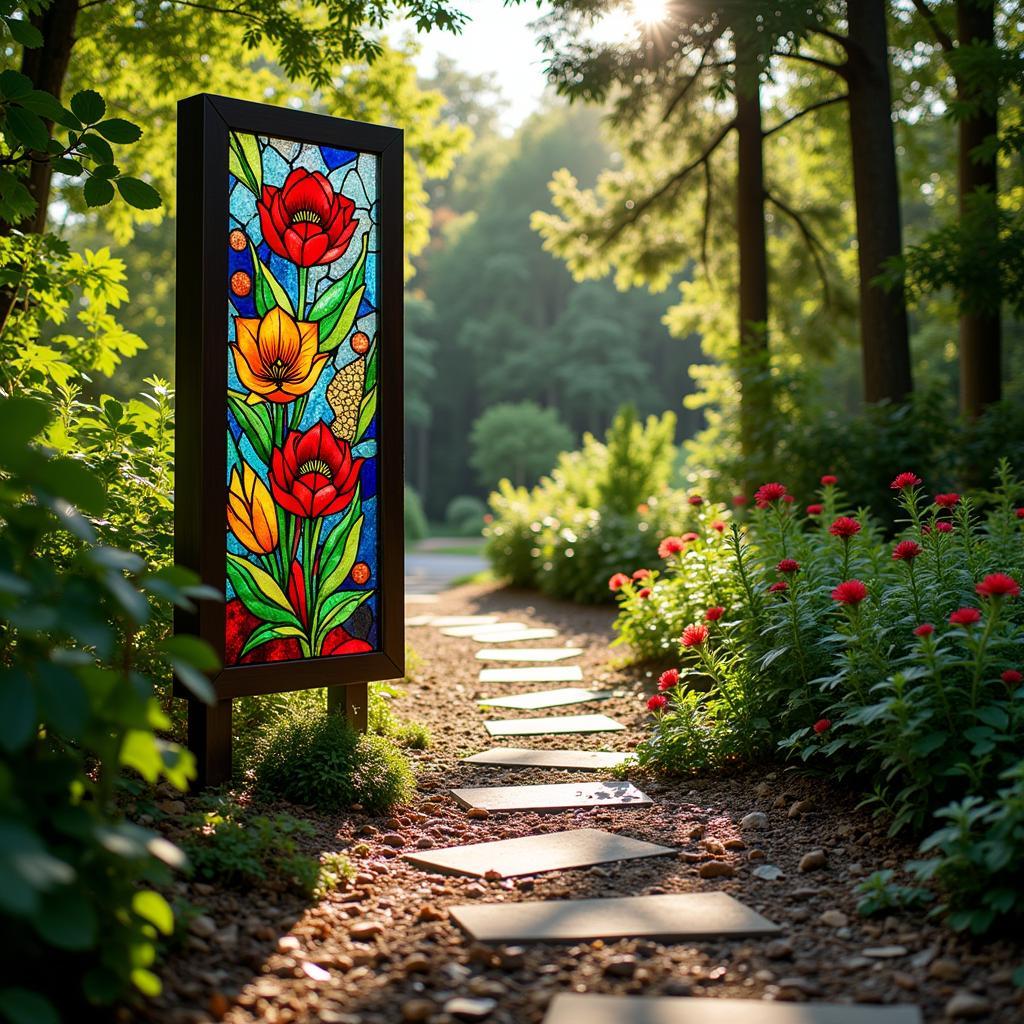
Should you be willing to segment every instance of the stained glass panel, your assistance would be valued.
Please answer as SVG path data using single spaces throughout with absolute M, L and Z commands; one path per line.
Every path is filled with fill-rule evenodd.
M 378 286 L 378 156 L 371 154 L 236 132 L 230 134 L 227 312 L 227 501 L 225 666 L 365 653 L 379 649 L 377 468 Z

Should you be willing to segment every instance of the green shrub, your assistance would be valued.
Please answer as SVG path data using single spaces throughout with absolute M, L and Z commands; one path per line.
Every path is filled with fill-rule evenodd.
M 217 800 L 210 809 L 190 815 L 182 822 L 192 833 L 182 844 L 198 879 L 230 887 L 247 888 L 271 882 L 282 885 L 308 897 L 322 895 L 353 875 L 353 870 L 344 855 L 338 853 L 324 854 L 321 860 L 299 849 L 299 841 L 313 839 L 315 831 L 311 824 L 286 813 L 259 814 L 228 800 Z
M 554 409 L 544 408 L 531 401 L 515 403 L 501 403 L 492 406 L 477 419 L 472 428 L 470 461 L 484 486 L 491 486 L 507 476 L 517 485 L 530 484 L 551 469 L 560 453 L 570 449 L 574 439 L 572 431 L 563 423 Z
M 486 505 L 479 498 L 469 495 L 461 495 L 454 498 L 448 503 L 445 514 L 445 521 L 448 527 L 461 536 L 472 537 L 479 536 L 483 528 Z
M 322 707 L 314 710 L 304 709 L 279 717 L 257 743 L 252 765 L 255 793 L 281 797 L 293 803 L 330 811 L 342 810 L 357 803 L 375 812 L 409 799 L 414 787 L 413 774 L 404 756 L 389 738 L 374 734 L 359 734 L 340 714 L 332 714 Z
M 428 727 L 422 723 L 405 721 L 398 718 L 392 708 L 393 702 L 405 695 L 405 691 L 388 683 L 378 682 L 369 685 L 368 727 L 370 732 L 394 740 L 400 747 L 421 750 L 430 746 L 431 738 Z
M 621 605 L 616 629 L 639 657 L 661 652 L 671 637 L 679 647 L 678 669 L 667 671 L 649 705 L 656 718 L 650 735 L 636 750 L 641 766 L 675 774 L 764 759 L 778 750 L 870 791 L 863 802 L 890 821 L 892 830 L 921 831 L 937 816 L 949 823 L 924 844 L 941 855 L 927 870 L 944 891 L 954 925 L 979 931 L 1024 909 L 1024 887 L 1009 878 L 1021 856 L 1023 811 L 1019 763 L 1024 727 L 1021 651 L 1024 638 L 1024 604 L 1018 583 L 1024 576 L 1024 487 L 1002 463 L 997 487 L 982 506 L 970 497 L 947 492 L 934 501 L 913 473 L 891 480 L 901 533 L 890 542 L 867 510 L 853 511 L 831 476 L 821 479 L 818 508 L 810 516 L 786 499 L 786 487 L 765 484 L 746 524 L 723 528 L 725 511 L 701 504 L 694 532 L 662 540 L 668 569 L 634 578 L 623 572 L 610 581 Z
M 171 602 L 189 608 L 194 597 L 216 598 L 186 571 L 167 566 L 153 572 L 142 557 L 101 543 L 90 517 L 103 518 L 108 495 L 82 460 L 52 457 L 31 442 L 50 425 L 47 406 L 29 399 L 0 399 L 0 637 L 3 683 L 0 687 L 0 936 L 9 986 L 0 991 L 0 1005 L 23 1008 L 22 1019 L 55 1020 L 55 1009 L 81 1020 L 85 1005 L 114 1003 L 132 986 L 146 995 L 158 992 L 161 984 L 152 969 L 159 937 L 173 931 L 173 911 L 156 888 L 169 880 L 168 869 L 185 865 L 181 851 L 159 835 L 126 821 L 121 806 L 134 789 L 163 780 L 183 791 L 195 772 L 192 755 L 156 735 L 170 726 L 155 697 L 153 682 L 136 663 L 138 637 Z M 149 661 L 169 676 L 172 666 L 185 686 L 203 699 L 212 696 L 203 672 L 217 667 L 213 650 L 196 638 L 176 637 L 156 643 Z
M 427 537 L 429 533 L 429 527 L 420 497 L 415 490 L 407 485 L 404 492 L 404 527 L 406 544 L 414 543 Z

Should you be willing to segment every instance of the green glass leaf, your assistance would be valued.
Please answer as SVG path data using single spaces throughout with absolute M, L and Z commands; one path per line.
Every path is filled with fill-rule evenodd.
M 319 651 L 331 630 L 345 623 L 358 608 L 374 593 L 371 589 L 366 591 L 340 591 L 333 594 L 325 601 L 321 609 L 322 616 L 316 632 L 315 643 L 315 651 Z
M 299 628 L 271 623 L 262 623 L 251 634 L 243 648 L 241 655 L 242 657 L 263 644 L 275 639 L 286 638 L 297 638 L 305 636 L 304 632 Z
M 345 544 L 353 525 L 361 513 L 361 499 L 360 488 L 357 483 L 355 495 L 344 516 L 334 527 L 323 541 L 320 558 L 320 574 L 322 579 L 326 579 L 331 574 L 343 555 Z
M 106 104 L 102 97 L 94 90 L 82 90 L 73 95 L 70 102 L 71 111 L 84 123 L 89 124 L 100 121 L 103 117 L 106 110 Z
M 360 407 L 355 439 L 358 443 L 371 424 L 376 411 L 377 403 L 377 389 L 375 387 L 364 395 Z
M 319 589 L 319 594 L 322 598 L 331 594 L 344 583 L 356 561 L 364 518 L 361 514 L 346 533 L 342 533 L 344 544 L 339 543 L 332 548 L 331 559 L 335 564 L 329 571 L 325 570 Z M 326 560 L 328 553 L 325 545 L 324 556 Z M 340 532 L 337 528 L 331 535 Z M 321 599 L 321 606 L 325 603 Z
M 228 391 L 228 405 L 258 457 L 264 464 L 269 466 L 272 447 L 272 431 L 269 408 L 265 402 L 251 405 L 247 403 L 245 396 L 238 392 Z
M 344 306 L 357 288 L 364 284 L 365 274 L 365 263 L 368 250 L 368 234 L 362 236 L 360 255 L 343 277 L 329 287 L 316 301 L 308 313 L 309 320 L 320 321 Z
M 259 199 L 261 195 L 262 179 L 262 170 L 259 147 L 256 137 L 250 134 L 232 132 L 229 136 L 229 171 Z
M 374 388 L 377 382 L 378 360 L 378 347 L 375 335 L 370 348 L 366 356 L 366 370 L 364 382 L 364 391 L 368 392 Z
M 258 312 L 261 317 L 276 305 L 282 307 L 290 316 L 295 317 L 295 309 L 286 291 L 267 266 L 261 262 L 251 240 L 247 240 L 256 278 L 256 285 L 254 297 Z
M 302 627 L 279 585 L 267 572 L 240 556 L 228 552 L 226 567 L 228 577 L 236 593 L 248 610 L 262 620 Z
M 9 136 L 13 146 L 19 145 L 32 150 L 45 150 L 50 140 L 49 133 L 43 120 L 36 114 L 22 107 L 15 105 L 10 105 L 7 109 L 4 124 L 4 133 Z
M 340 313 L 335 326 L 327 337 L 320 345 L 320 351 L 330 351 L 336 348 L 347 336 L 355 320 L 366 286 L 360 286 L 350 298 Z
M 108 204 L 113 200 L 115 193 L 113 185 L 106 179 L 90 176 L 84 184 L 83 191 L 87 205 L 91 207 L 100 207 Z
M 117 144 L 129 144 L 138 141 L 142 134 L 141 128 L 135 124 L 123 118 L 110 118 L 95 124 L 95 130 L 109 142 Z
M 162 200 L 158 191 L 151 185 L 137 178 L 127 176 L 123 176 L 116 179 L 116 185 L 122 197 L 128 204 L 137 209 L 147 210 L 159 208 L 162 204 Z

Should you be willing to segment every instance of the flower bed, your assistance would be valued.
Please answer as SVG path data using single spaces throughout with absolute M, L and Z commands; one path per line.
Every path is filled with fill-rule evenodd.
M 719 507 L 698 503 L 694 531 L 660 541 L 666 569 L 615 573 L 608 582 L 619 602 L 618 638 L 642 658 L 678 656 L 678 667 L 666 671 L 648 705 L 654 716 L 651 734 L 636 751 L 641 764 L 668 773 L 694 772 L 785 753 L 865 789 L 865 801 L 891 820 L 893 830 L 943 825 L 922 844 L 931 856 L 914 868 L 919 875 L 937 880 L 955 925 L 982 932 L 1000 918 L 1024 912 L 1024 886 L 1013 874 L 1024 856 L 1024 689 L 1022 683 L 1024 603 L 1019 599 L 1024 559 L 1024 509 L 1016 507 L 1024 490 L 1004 463 L 998 488 L 979 502 L 950 492 L 931 496 L 915 473 L 902 472 L 891 482 L 902 531 L 889 542 L 869 514 L 848 509 L 835 476 L 822 477 L 819 500 L 801 509 L 781 483 L 764 484 L 741 523 Z

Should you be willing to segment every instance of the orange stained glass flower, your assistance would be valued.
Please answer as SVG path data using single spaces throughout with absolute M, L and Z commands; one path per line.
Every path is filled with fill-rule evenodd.
M 227 507 L 227 522 L 231 531 L 247 550 L 256 554 L 270 554 L 278 545 L 278 527 L 275 504 L 267 486 L 247 463 L 243 462 L 241 475 L 236 467 L 232 469 L 229 485 Z
M 248 402 L 252 404 L 263 400 L 280 403 L 288 403 L 308 393 L 315 385 L 330 355 L 318 352 L 318 328 L 316 323 L 297 321 L 279 307 L 274 307 L 262 319 L 235 317 L 236 341 L 230 346 L 239 380 L 250 392 Z

